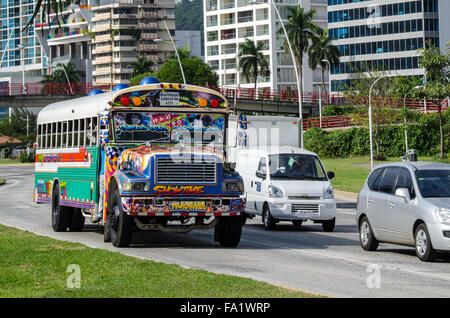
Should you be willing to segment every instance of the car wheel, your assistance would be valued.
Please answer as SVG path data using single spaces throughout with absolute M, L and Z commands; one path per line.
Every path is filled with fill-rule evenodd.
M 59 184 L 56 184 L 53 191 L 52 200 L 52 213 L 51 217 L 52 223 L 52 227 L 55 232 L 65 232 L 69 224 L 71 218 L 71 214 L 72 210 L 70 208 L 60 205 L 60 189 Z
M 322 226 L 324 231 L 327 232 L 333 232 L 335 227 L 335 218 L 328 220 L 322 222 Z
M 360 243 L 363 249 L 367 251 L 375 251 L 377 248 L 379 244 L 378 240 L 375 237 L 372 230 L 371 226 L 367 217 L 363 217 L 359 224 L 359 231 Z
M 426 225 L 423 223 L 417 227 L 415 234 L 415 246 L 416 254 L 420 260 L 426 262 L 433 261 L 436 257 L 436 251 L 433 249 L 431 241 Z
M 133 218 L 122 211 L 121 200 L 119 194 L 116 192 L 113 197 L 112 203 L 108 213 L 107 217 L 109 217 L 109 229 L 110 233 L 111 241 L 115 247 L 127 247 L 131 243 L 133 231 Z
M 276 221 L 273 217 L 270 212 L 269 206 L 266 204 L 264 204 L 262 217 L 265 229 L 268 230 L 272 230 L 274 229 L 276 225 Z

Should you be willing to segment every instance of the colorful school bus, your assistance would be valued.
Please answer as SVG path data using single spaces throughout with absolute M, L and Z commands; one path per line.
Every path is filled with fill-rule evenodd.
M 56 103 L 47 106 L 38 114 L 38 131 L 35 170 L 35 201 L 51 204 L 51 218 L 54 231 L 82 231 L 86 219 L 104 226 L 104 240 L 118 247 L 130 245 L 134 230 L 154 230 L 166 232 L 188 232 L 195 229 L 215 229 L 214 238 L 223 246 L 235 247 L 239 244 L 242 228 L 241 212 L 244 212 L 243 183 L 240 176 L 226 160 L 226 142 L 229 105 L 225 97 L 217 92 L 206 88 L 188 85 L 155 83 L 137 86 Z

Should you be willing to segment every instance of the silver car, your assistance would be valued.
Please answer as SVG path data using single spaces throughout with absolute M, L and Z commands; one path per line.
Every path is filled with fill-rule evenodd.
M 411 246 L 415 246 L 416 254 L 422 261 L 432 261 L 439 251 L 450 251 L 450 164 L 426 162 L 403 162 L 379 165 L 371 172 L 358 196 L 357 205 L 357 221 L 361 246 L 364 250 L 373 251 L 377 249 L 379 242 L 385 242 Z

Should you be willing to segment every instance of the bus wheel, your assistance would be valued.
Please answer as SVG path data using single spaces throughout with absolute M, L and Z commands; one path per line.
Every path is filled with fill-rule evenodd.
M 235 247 L 239 244 L 241 236 L 242 228 L 242 216 L 231 216 L 229 217 L 221 217 L 219 221 L 215 227 L 215 239 L 219 242 L 221 246 L 226 247 Z
M 74 208 L 72 213 L 70 221 L 68 227 L 69 227 L 69 231 L 76 232 L 82 231 L 84 227 L 85 222 L 85 218 L 79 208 Z
M 52 227 L 55 232 L 62 232 L 66 231 L 70 221 L 71 217 L 71 209 L 60 205 L 60 190 L 58 182 L 53 190 L 52 203 Z
M 108 212 L 107 218 L 109 218 L 109 229 L 112 243 L 116 247 L 127 247 L 131 242 L 133 231 L 133 217 L 130 216 L 123 212 L 121 205 L 121 200 L 119 194 L 116 192 L 113 197 L 111 207 Z

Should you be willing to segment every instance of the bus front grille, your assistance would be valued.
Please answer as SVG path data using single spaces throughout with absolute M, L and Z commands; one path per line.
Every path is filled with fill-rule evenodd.
M 209 158 L 206 160 L 202 159 L 201 161 L 197 159 L 190 162 L 178 162 L 170 158 L 157 158 L 157 172 L 156 179 L 157 183 L 169 184 L 174 183 L 192 184 L 199 183 L 212 184 L 216 183 L 216 161 Z

